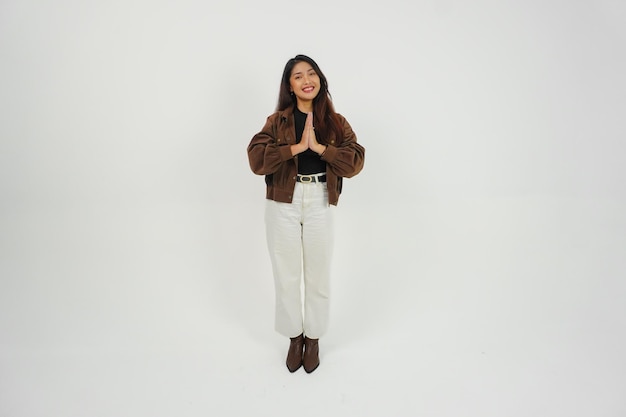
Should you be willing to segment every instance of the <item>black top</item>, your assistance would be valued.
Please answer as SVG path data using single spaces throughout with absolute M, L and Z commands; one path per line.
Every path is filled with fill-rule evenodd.
M 319 155 L 310 149 L 308 149 L 298 155 L 298 174 L 305 175 L 324 173 L 326 172 L 326 162 L 322 160 Z M 296 106 L 294 110 L 294 115 L 296 134 L 296 142 L 300 143 L 306 121 L 307 114 L 300 111 Z

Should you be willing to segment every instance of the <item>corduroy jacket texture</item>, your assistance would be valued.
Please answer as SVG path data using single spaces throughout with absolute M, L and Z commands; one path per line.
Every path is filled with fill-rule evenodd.
M 278 111 L 268 117 L 264 127 L 260 132 L 254 135 L 247 148 L 248 157 L 251 169 L 256 174 L 265 176 L 266 188 L 266 198 L 280 202 L 291 203 L 296 182 L 298 157 L 291 154 L 291 145 L 296 144 L 296 135 L 293 108 L 289 108 L 283 111 Z M 342 188 L 342 177 L 353 177 L 361 171 L 364 165 L 365 150 L 357 141 L 356 136 L 348 122 L 343 116 L 339 115 L 344 130 L 343 137 L 338 138 L 333 132 L 328 138 L 316 138 L 318 142 L 328 147 L 321 157 L 326 163 L 327 186 L 330 205 L 337 205 Z

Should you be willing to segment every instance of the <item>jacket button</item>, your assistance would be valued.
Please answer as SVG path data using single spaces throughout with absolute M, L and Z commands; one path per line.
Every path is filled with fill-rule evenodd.
M 331 140 L 331 144 L 334 144 L 336 142 L 333 140 Z

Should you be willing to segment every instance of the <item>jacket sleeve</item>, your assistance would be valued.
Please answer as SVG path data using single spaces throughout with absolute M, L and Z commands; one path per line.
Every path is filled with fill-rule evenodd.
M 275 173 L 284 162 L 293 158 L 291 151 L 291 147 L 287 144 L 283 145 L 279 145 L 276 137 L 276 125 L 279 115 L 276 113 L 267 118 L 266 124 L 260 132 L 253 136 L 247 148 L 247 152 L 250 166 L 252 171 L 256 174 L 261 175 L 267 175 Z
M 357 143 L 356 135 L 349 124 L 346 119 L 340 116 L 343 124 L 344 132 L 344 137 L 336 146 L 328 143 L 326 151 L 322 154 L 322 158 L 327 164 L 332 172 L 341 177 L 349 178 L 358 174 L 362 169 L 364 165 L 365 150 L 364 147 Z

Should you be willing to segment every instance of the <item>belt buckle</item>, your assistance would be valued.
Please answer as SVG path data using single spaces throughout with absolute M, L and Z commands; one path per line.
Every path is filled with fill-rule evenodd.
M 300 182 L 305 183 L 309 183 L 313 182 L 313 176 L 307 175 L 300 175 Z

